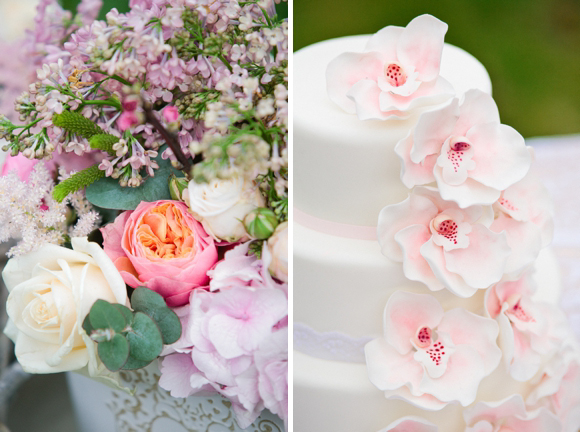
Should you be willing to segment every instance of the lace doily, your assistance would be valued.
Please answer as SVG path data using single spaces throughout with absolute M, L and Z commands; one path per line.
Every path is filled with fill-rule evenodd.
M 337 332 L 318 332 L 303 323 L 294 323 L 294 349 L 310 356 L 327 360 L 339 361 L 355 363 L 365 363 L 364 346 L 373 338 L 353 338 L 347 335 Z

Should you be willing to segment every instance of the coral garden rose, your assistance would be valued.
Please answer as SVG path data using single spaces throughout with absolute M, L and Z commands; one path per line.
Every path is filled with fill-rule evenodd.
M 188 185 L 186 197 L 188 205 L 196 219 L 200 221 L 207 232 L 219 241 L 235 242 L 248 240 L 249 236 L 242 221 L 246 215 L 256 208 L 265 206 L 265 201 L 257 186 L 250 180 L 236 174 L 232 178 L 224 179 L 214 179 L 207 183 L 196 183 L 193 179 Z
M 496 431 L 501 432 L 517 431 L 536 432 L 558 432 L 562 431 L 562 425 L 556 416 L 545 408 L 528 411 L 520 394 L 516 394 L 500 401 L 494 402 L 480 402 L 464 411 L 464 417 L 467 425 L 466 432 L 492 432 Z
M 110 259 L 98 244 L 90 242 L 85 238 L 73 238 L 71 242 L 73 250 L 48 243 L 35 252 L 10 259 L 3 272 L 3 278 L 9 293 L 6 305 L 9 320 L 5 333 L 15 342 L 15 353 L 24 370 L 30 373 L 51 373 L 81 369 L 88 365 L 90 375 L 95 375 L 98 362 L 93 344 L 82 328 L 82 323 L 96 299 L 100 299 L 129 306 L 125 283 Z
M 464 209 L 459 208 L 455 202 L 442 200 L 436 188 L 416 187 L 404 202 L 385 207 L 380 212 L 378 224 L 378 238 L 383 254 L 394 261 L 403 262 L 403 270 L 406 277 L 426 284 L 430 290 L 437 291 L 446 288 L 460 297 L 470 297 L 479 289 L 485 289 L 500 281 L 505 272 L 506 262 L 511 253 L 505 232 L 497 233 L 489 229 L 494 219 L 492 206 L 474 206 Z
M 217 250 L 213 240 L 205 231 L 199 222 L 195 220 L 184 203 L 176 201 L 158 201 L 156 202 L 143 202 L 133 211 L 127 211 L 118 216 L 114 222 L 102 228 L 105 252 L 110 256 L 126 283 L 133 287 L 144 286 L 157 292 L 163 296 L 170 307 L 180 306 L 188 302 L 190 292 L 196 288 L 205 286 L 210 282 L 207 272 L 218 260 Z
M 458 308 L 445 312 L 437 300 L 431 295 L 397 291 L 388 300 L 383 316 L 384 336 L 367 343 L 365 353 L 369 379 L 376 387 L 385 392 L 386 398 L 401 398 L 423 409 L 436 410 L 442 409 L 447 403 L 458 402 L 465 407 L 474 402 L 480 381 L 491 373 L 498 365 L 502 354 L 496 343 L 499 330 L 495 321 Z
M 497 106 L 490 95 L 479 90 L 471 90 L 465 93 L 461 106 L 456 98 L 442 108 L 422 113 L 416 125 L 406 137 L 397 143 L 395 150 L 402 162 L 401 179 L 408 188 L 436 182 L 443 199 L 455 201 L 462 208 L 478 204 L 492 204 L 500 198 L 501 192 L 522 179 L 529 170 L 532 160 L 530 151 L 521 135 L 511 127 L 500 124 Z
M 554 354 L 565 338 L 571 337 L 564 313 L 556 306 L 544 302 L 534 301 L 533 297 L 536 287 L 529 271 L 527 273 L 516 281 L 503 281 L 492 287 L 486 292 L 485 301 L 485 310 L 487 315 L 497 320 L 500 330 L 499 345 L 503 352 L 503 359 L 511 376 L 518 381 L 526 381 L 532 378 L 540 369 L 546 360 Z
M 340 55 L 329 63 L 326 74 L 328 95 L 332 101 L 349 113 L 356 113 L 361 120 L 374 119 L 386 119 L 392 117 L 406 118 L 416 109 L 430 105 L 440 104 L 453 96 L 454 90 L 450 83 L 439 75 L 441 58 L 447 25 L 430 15 L 422 15 L 412 20 L 406 28 L 390 26 L 384 28 L 371 37 L 362 53 L 347 52 Z

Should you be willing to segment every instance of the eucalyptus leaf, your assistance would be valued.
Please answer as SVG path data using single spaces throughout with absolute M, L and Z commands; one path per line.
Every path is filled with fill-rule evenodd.
M 104 300 L 98 299 L 91 308 L 89 315 L 90 323 L 94 329 L 103 329 L 110 328 L 119 333 L 126 327 L 128 323 L 125 318 L 124 314 L 118 309 L 111 304 Z
M 90 321 L 89 314 L 87 314 L 87 315 L 83 321 L 82 326 L 89 337 L 94 329 L 91 324 Z
M 161 295 L 154 291 L 150 289 L 143 287 L 136 288 L 131 296 L 131 305 L 135 311 L 139 311 L 147 313 L 152 310 L 159 308 L 163 308 L 167 307 L 165 301 Z
M 161 157 L 162 150 L 160 149 L 159 154 L 154 160 L 158 163 L 159 169 L 155 170 L 155 176 L 146 178 L 143 184 L 137 188 L 129 187 L 121 187 L 118 180 L 110 177 L 105 177 L 89 185 L 86 189 L 86 196 L 89 202 L 99 207 L 108 209 L 129 210 L 134 210 L 142 201 L 151 202 L 161 200 L 171 200 L 168 181 L 169 177 L 172 173 L 182 175 L 180 171 L 172 167 L 169 159 L 164 161 Z
M 123 335 L 119 334 L 115 334 L 111 340 L 98 343 L 98 353 L 99 357 L 106 367 L 109 370 L 113 372 L 120 370 L 127 361 L 129 357 L 129 343 Z
M 150 364 L 153 360 L 145 361 L 140 360 L 136 359 L 130 355 L 128 356 L 127 362 L 123 365 L 122 369 L 125 370 L 134 370 L 138 369 L 143 368 Z
M 177 341 L 181 337 L 182 327 L 179 318 L 170 308 L 166 307 L 164 308 L 158 308 L 151 311 L 148 314 L 155 322 L 161 332 L 164 344 L 171 344 Z
M 149 316 L 142 312 L 137 312 L 134 317 L 133 321 L 131 325 L 131 330 L 125 335 L 130 344 L 130 348 L 131 356 L 138 360 L 145 361 L 150 361 L 158 357 L 162 350 L 163 342 L 161 332 L 155 323 Z
M 131 323 L 133 319 L 133 312 L 127 307 L 121 304 L 120 304 L 115 303 L 111 305 L 114 307 L 122 313 L 125 319 L 127 324 Z

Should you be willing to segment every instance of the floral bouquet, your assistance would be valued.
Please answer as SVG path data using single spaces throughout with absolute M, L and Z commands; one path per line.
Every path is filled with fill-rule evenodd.
M 241 429 L 249 426 L 265 407 L 285 421 L 288 415 L 287 398 L 288 279 L 287 260 L 288 170 L 287 130 L 288 106 L 288 22 L 278 18 L 272 0 L 130 0 L 131 11 L 123 15 L 113 8 L 103 21 L 97 21 L 101 0 L 82 0 L 75 15 L 62 9 L 55 0 L 41 0 L 34 30 L 21 43 L 12 45 L 13 64 L 0 64 L 3 108 L 10 97 L 21 92 L 14 102 L 15 113 L 6 111 L 0 119 L 0 134 L 6 156 L 0 179 L 0 241 L 18 239 L 2 275 L 9 292 L 6 307 L 9 319 L 5 332 L 14 342 L 16 358 L 28 373 L 79 371 L 111 385 L 122 385 L 119 372 L 141 369 L 158 360 L 161 386 L 178 399 L 199 393 L 219 393 L 229 400 Z

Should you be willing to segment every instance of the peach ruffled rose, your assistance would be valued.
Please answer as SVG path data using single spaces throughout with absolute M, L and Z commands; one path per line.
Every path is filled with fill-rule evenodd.
M 126 283 L 133 287 L 144 286 L 157 292 L 163 296 L 170 307 L 185 305 L 188 301 L 190 292 L 196 288 L 206 286 L 210 282 L 206 272 L 212 268 L 218 259 L 217 250 L 212 237 L 208 235 L 200 223 L 193 218 L 185 204 L 177 201 L 159 201 L 155 202 L 143 202 L 133 211 L 127 211 L 118 216 L 114 222 L 102 228 L 105 251 L 113 261 Z

